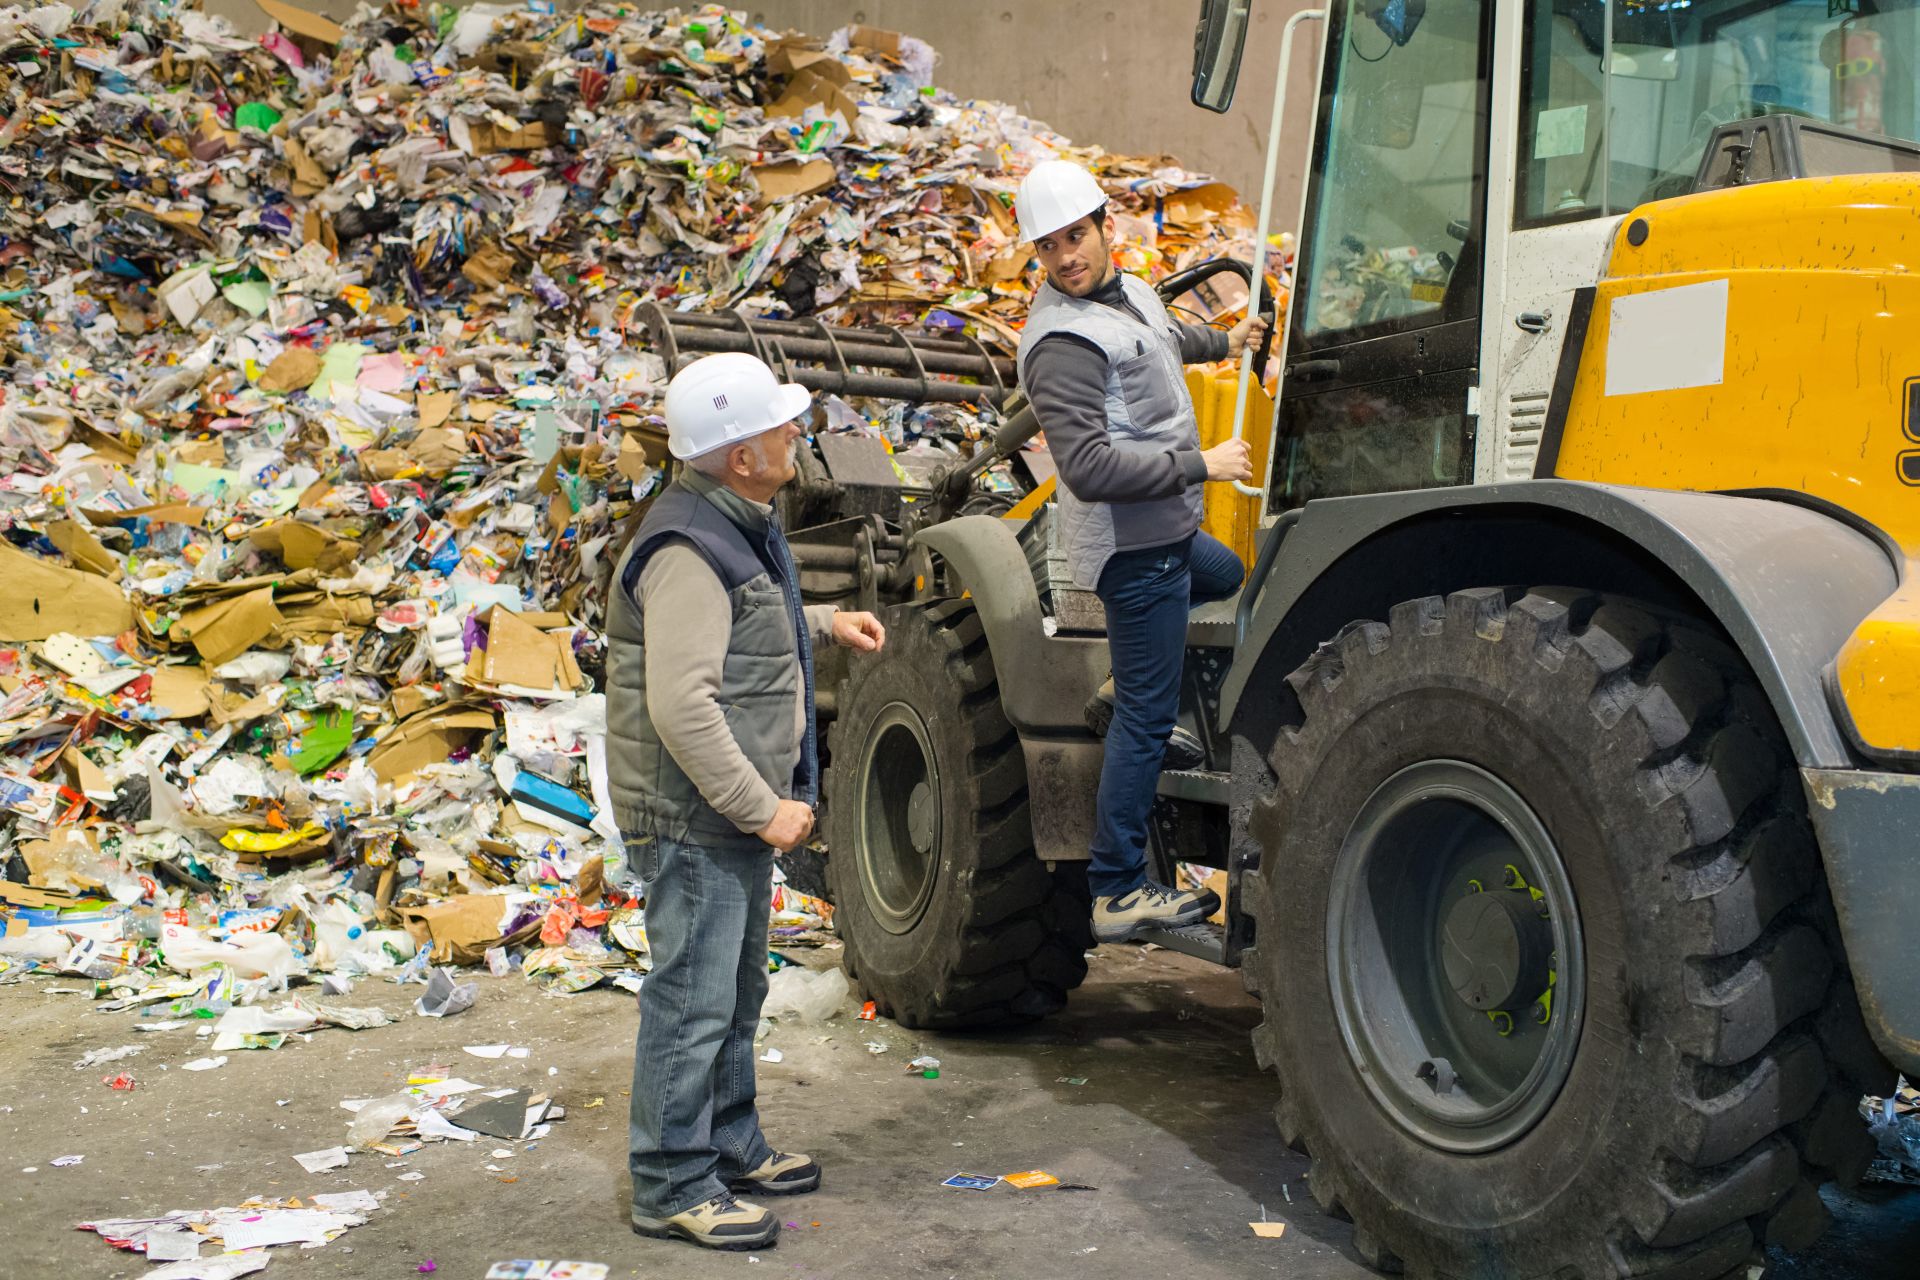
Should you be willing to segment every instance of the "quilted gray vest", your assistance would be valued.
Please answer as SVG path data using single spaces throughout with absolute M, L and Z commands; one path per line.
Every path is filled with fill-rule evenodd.
M 1065 332 L 1098 345 L 1107 358 L 1105 413 L 1113 447 L 1124 452 L 1153 453 L 1200 446 L 1197 420 L 1186 384 L 1175 325 L 1154 290 L 1135 276 L 1120 276 L 1125 297 L 1146 323 L 1123 309 L 1067 295 L 1043 282 L 1020 340 L 1019 360 L 1022 382 L 1028 379 L 1027 360 L 1036 343 L 1050 334 Z M 1199 528 L 1203 512 L 1203 488 L 1195 484 L 1179 495 L 1135 503 L 1094 503 L 1075 498 L 1063 482 L 1055 495 L 1060 539 L 1075 586 L 1094 591 L 1102 569 L 1115 552 L 1179 541 Z
M 818 773 L 809 636 L 802 611 L 797 572 L 777 521 L 721 485 L 688 468 L 657 497 L 614 570 L 608 605 L 608 780 L 616 821 L 627 839 L 663 838 L 685 843 L 736 844 L 748 837 L 710 806 L 664 746 L 648 712 L 643 615 L 638 600 L 638 579 L 647 559 L 669 541 L 687 542 L 707 560 L 726 590 L 731 604 L 731 631 L 719 693 L 727 724 L 745 755 L 780 798 L 816 803 Z M 797 748 L 793 743 L 795 697 L 805 697 L 805 731 Z

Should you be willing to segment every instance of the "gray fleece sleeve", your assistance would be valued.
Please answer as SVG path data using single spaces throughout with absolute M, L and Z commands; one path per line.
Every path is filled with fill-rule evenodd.
M 1025 386 L 1064 485 L 1080 501 L 1112 503 L 1155 500 L 1172 496 L 1206 479 L 1206 462 L 1197 449 L 1171 449 L 1154 453 L 1124 453 L 1112 447 L 1105 414 L 1106 359 L 1098 349 L 1063 334 L 1040 339 L 1029 358 Z
M 1179 350 L 1182 362 L 1187 364 L 1215 362 L 1227 358 L 1230 337 L 1226 331 L 1203 325 L 1177 325 Z
M 731 610 L 724 586 L 703 557 L 685 543 L 670 543 L 652 555 L 640 575 L 649 715 L 665 748 L 710 805 L 744 833 L 754 834 L 773 820 L 780 799 L 741 750 L 726 723 L 718 701 L 724 660 L 730 639 Z
M 839 610 L 838 606 L 830 605 L 804 606 L 803 611 L 812 647 L 816 650 L 834 644 L 832 625 Z

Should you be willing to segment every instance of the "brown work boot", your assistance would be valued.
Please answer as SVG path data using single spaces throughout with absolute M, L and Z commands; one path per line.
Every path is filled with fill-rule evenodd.
M 633 1230 L 640 1235 L 658 1238 L 680 1238 L 704 1247 L 728 1251 L 740 1251 L 777 1245 L 780 1225 L 777 1216 L 762 1207 L 735 1199 L 730 1192 L 724 1192 L 683 1212 L 661 1219 L 634 1213 L 631 1220 Z
M 1108 943 L 1128 941 L 1147 928 L 1175 928 L 1205 920 L 1220 907 L 1220 899 L 1211 891 L 1178 891 L 1149 881 L 1126 894 L 1095 898 L 1093 910 L 1093 933 L 1098 942 Z
M 775 1152 L 756 1167 L 733 1179 L 730 1184 L 733 1190 L 754 1194 L 776 1196 L 804 1194 L 816 1190 L 821 1182 L 821 1166 L 805 1154 Z

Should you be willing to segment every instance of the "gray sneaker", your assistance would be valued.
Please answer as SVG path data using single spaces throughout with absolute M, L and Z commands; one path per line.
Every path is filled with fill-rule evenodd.
M 777 1245 L 780 1224 L 776 1215 L 760 1206 L 737 1200 L 729 1193 L 722 1193 L 703 1203 L 664 1219 L 634 1213 L 631 1220 L 633 1230 L 640 1235 L 658 1238 L 680 1238 L 704 1247 L 728 1251 L 740 1251 Z
M 1176 725 L 1170 735 L 1163 763 L 1165 770 L 1186 771 L 1200 768 L 1206 761 L 1204 745 L 1198 737 L 1186 729 Z M 1115 713 L 1115 687 L 1111 675 L 1087 702 L 1083 710 L 1083 718 L 1089 730 L 1102 739 L 1107 736 Z
M 1220 899 L 1211 890 L 1177 891 L 1150 881 L 1127 894 L 1095 898 L 1093 910 L 1093 933 L 1098 942 L 1122 942 L 1132 939 L 1146 928 L 1173 928 L 1205 920 L 1220 907 Z

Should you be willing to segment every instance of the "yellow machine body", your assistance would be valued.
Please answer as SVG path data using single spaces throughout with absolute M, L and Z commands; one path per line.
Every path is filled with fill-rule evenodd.
M 1892 540 L 1907 560 L 1902 589 L 1864 621 L 1835 661 L 1834 682 L 1860 745 L 1880 755 L 1920 752 L 1920 516 L 1920 180 L 1910 175 L 1869 175 L 1766 183 L 1687 196 L 1642 207 L 1623 220 L 1594 300 L 1554 471 L 1558 478 L 1696 491 L 1776 490 L 1803 493 L 1853 512 Z

